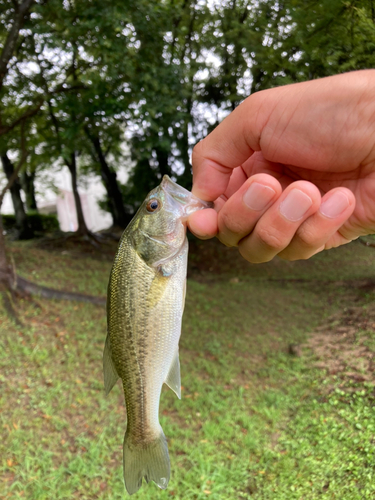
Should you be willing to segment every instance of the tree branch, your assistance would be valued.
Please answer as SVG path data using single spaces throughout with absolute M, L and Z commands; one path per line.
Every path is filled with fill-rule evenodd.
M 19 117 L 9 125 L 7 126 L 2 126 L 0 123 L 0 136 L 1 136 L 9 132 L 14 129 L 17 125 L 22 124 L 29 118 L 33 116 L 38 113 L 45 99 L 41 99 L 35 108 L 30 108 L 26 111 Z
M 35 0 L 25 0 L 20 4 L 15 5 L 15 12 L 14 21 L 6 39 L 3 49 L 0 55 L 0 91 L 2 87 L 4 79 L 7 73 L 7 67 L 10 60 L 14 52 L 19 33 L 23 26 L 26 19 L 26 16 L 29 12 L 31 7 Z

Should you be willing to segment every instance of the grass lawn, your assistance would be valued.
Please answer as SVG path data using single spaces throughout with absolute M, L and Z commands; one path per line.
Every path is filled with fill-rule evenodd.
M 371 364 L 375 353 L 375 250 L 356 243 L 319 255 L 308 261 L 291 263 L 279 260 L 256 266 L 243 262 L 234 250 L 222 247 L 216 242 L 192 242 L 187 297 L 180 348 L 181 370 L 183 389 L 181 402 L 168 390 L 163 391 L 160 410 L 162 425 L 168 440 L 171 460 L 171 479 L 167 490 L 161 491 L 154 484 L 144 485 L 134 499 L 229 500 L 243 499 L 261 500 L 308 500 L 325 499 L 358 500 L 375 498 L 375 390 L 375 366 Z M 18 301 L 17 307 L 25 328 L 16 327 L 0 308 L 0 498 L 33 500 L 90 499 L 114 500 L 126 497 L 122 477 L 122 446 L 126 417 L 120 384 L 105 398 L 102 380 L 102 351 L 106 333 L 105 309 L 96 305 L 38 299 Z M 87 255 L 71 249 L 47 250 L 33 243 L 9 243 L 9 252 L 20 275 L 36 283 L 92 295 L 105 295 L 111 260 L 107 255 Z

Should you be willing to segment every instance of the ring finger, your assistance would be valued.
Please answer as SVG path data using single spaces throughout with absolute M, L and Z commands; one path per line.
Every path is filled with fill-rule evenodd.
M 355 207 L 355 198 L 353 194 L 350 190 L 343 188 L 338 188 L 330 191 L 324 195 L 319 210 L 305 221 L 298 229 L 294 237 L 288 246 L 279 255 L 280 257 L 288 260 L 307 259 L 321 251 L 327 246 L 335 246 L 335 239 L 337 244 L 341 244 L 349 242 L 338 231 L 343 224 L 350 216 L 353 212 Z

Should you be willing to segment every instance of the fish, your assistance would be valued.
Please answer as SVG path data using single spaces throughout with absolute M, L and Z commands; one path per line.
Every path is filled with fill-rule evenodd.
M 186 221 L 189 215 L 195 211 L 212 207 L 211 203 L 200 200 L 187 190 L 171 180 L 168 176 L 164 176 L 160 185 L 150 192 L 121 237 L 109 279 L 107 299 L 107 334 L 103 356 L 104 387 L 107 396 L 120 377 L 122 382 L 127 416 L 127 425 L 123 445 L 123 473 L 126 490 L 131 495 L 138 491 L 145 477 L 146 482 L 153 481 L 163 490 L 167 487 L 170 477 L 170 462 L 166 438 L 159 422 L 159 404 L 162 387 L 164 383 L 181 399 L 181 385 L 179 355 L 179 343 L 186 291 L 188 244 L 186 233 Z

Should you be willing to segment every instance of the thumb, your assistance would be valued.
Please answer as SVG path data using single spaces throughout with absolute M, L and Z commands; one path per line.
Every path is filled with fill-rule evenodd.
M 203 200 L 212 201 L 225 192 L 233 169 L 247 160 L 259 148 L 260 122 L 250 117 L 257 114 L 255 95 L 248 98 L 229 115 L 204 139 L 195 146 L 192 153 L 193 179 L 193 193 Z

